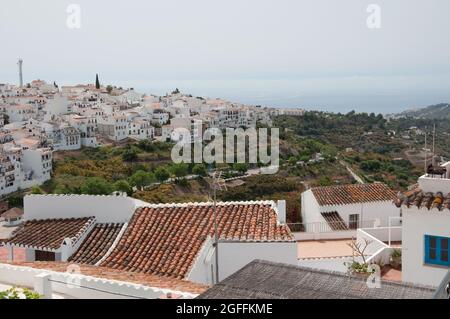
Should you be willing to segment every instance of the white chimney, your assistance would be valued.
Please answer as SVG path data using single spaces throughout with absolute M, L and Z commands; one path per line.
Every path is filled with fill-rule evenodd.
M 278 219 L 281 224 L 285 224 L 286 222 L 286 201 L 284 200 L 278 200 L 277 203 L 278 215 Z

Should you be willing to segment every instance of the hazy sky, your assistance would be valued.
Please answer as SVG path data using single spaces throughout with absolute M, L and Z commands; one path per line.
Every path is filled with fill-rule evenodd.
M 309 0 L 175 0 L 128 0 L 124 1 L 82 0 L 2 0 L 0 8 L 0 82 L 17 82 L 17 57 L 24 58 L 24 76 L 26 82 L 38 78 L 61 83 L 93 82 L 97 72 L 103 83 L 131 86 L 146 92 L 161 94 L 177 86 L 196 95 L 221 96 L 250 103 L 260 103 L 265 105 L 319 107 L 336 110 L 350 109 L 382 111 L 450 101 L 450 0 Z M 66 24 L 68 4 L 79 3 L 81 10 L 81 29 L 69 29 Z M 369 29 L 366 24 L 368 4 L 377 3 L 381 9 L 381 29 Z

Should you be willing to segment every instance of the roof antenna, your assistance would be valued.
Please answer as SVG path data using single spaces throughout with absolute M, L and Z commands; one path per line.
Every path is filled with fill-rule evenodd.
M 424 149 L 425 153 L 424 162 L 424 172 L 426 176 L 427 173 L 427 131 L 425 127 L 425 145 Z
M 435 155 L 435 141 L 436 129 L 436 125 L 434 122 L 433 131 L 433 143 L 432 150 L 433 156 L 432 163 L 434 167 Z
M 214 237 L 215 257 L 215 277 L 213 281 L 217 285 L 219 282 L 219 271 L 218 244 L 218 240 L 219 236 L 218 236 L 217 213 L 217 206 L 216 193 L 217 189 L 221 190 L 226 187 L 225 180 L 221 178 L 222 172 L 215 170 L 212 174 L 212 181 L 210 185 L 213 190 L 213 213 L 214 233 Z

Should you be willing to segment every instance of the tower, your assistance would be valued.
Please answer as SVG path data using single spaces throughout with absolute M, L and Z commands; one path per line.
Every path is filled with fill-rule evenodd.
M 20 87 L 23 87 L 23 80 L 22 67 L 23 61 L 20 57 L 17 63 L 19 67 L 19 75 Z

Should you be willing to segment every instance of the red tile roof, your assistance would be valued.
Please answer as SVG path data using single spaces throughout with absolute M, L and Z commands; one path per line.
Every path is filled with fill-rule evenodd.
M 11 218 L 17 218 L 22 217 L 24 213 L 22 209 L 20 208 L 14 207 L 10 209 L 1 214 L 0 215 L 2 217 L 6 219 Z
M 414 206 L 421 209 L 424 208 L 428 210 L 432 209 L 436 209 L 440 211 L 446 210 L 450 210 L 450 193 L 445 195 L 441 192 L 436 193 L 428 192 L 424 192 L 419 188 L 417 187 L 399 195 L 395 200 L 395 204 L 399 207 L 403 205 L 409 208 L 410 207 Z
M 153 275 L 152 274 L 136 273 L 112 269 L 108 268 L 89 265 L 79 264 L 81 274 L 83 275 L 95 277 L 134 283 L 156 288 L 167 289 L 195 294 L 201 293 L 207 290 L 208 286 L 184 280 Z M 30 267 L 38 269 L 43 269 L 60 272 L 67 272 L 68 266 L 74 263 L 56 262 L 14 262 L 9 264 L 20 266 Z
M 396 197 L 396 192 L 394 191 L 384 184 L 380 183 L 376 183 L 372 184 L 357 184 L 332 186 L 312 188 L 313 193 L 320 206 L 341 205 L 352 204 L 364 202 L 393 201 Z
M 138 208 L 132 218 L 128 227 L 117 246 L 101 265 L 120 270 L 148 273 L 182 279 L 187 275 L 207 237 L 213 235 L 213 207 L 209 204 L 194 204 L 175 206 L 165 205 L 152 207 Z M 293 241 L 294 239 L 288 227 L 277 223 L 277 214 L 270 204 L 265 203 L 239 204 L 225 204 L 217 205 L 218 213 L 218 232 L 222 240 L 259 241 Z
M 72 256 L 69 260 L 71 262 L 95 265 L 108 251 L 114 242 L 124 224 L 96 224 L 94 228 L 90 233 L 85 239 L 77 251 Z
M 336 231 L 337 230 L 347 230 L 348 228 L 345 222 L 338 212 L 334 211 L 335 212 L 322 212 L 321 214 L 323 218 L 324 218 L 331 229 Z
M 52 249 L 58 249 L 62 244 L 65 238 L 69 238 L 75 241 L 85 232 L 90 225 L 95 222 L 95 217 L 90 217 L 88 218 L 54 219 L 34 220 L 26 221 L 14 231 L 8 239 L 4 240 L 4 244 L 10 244 L 18 246 L 25 246 Z

